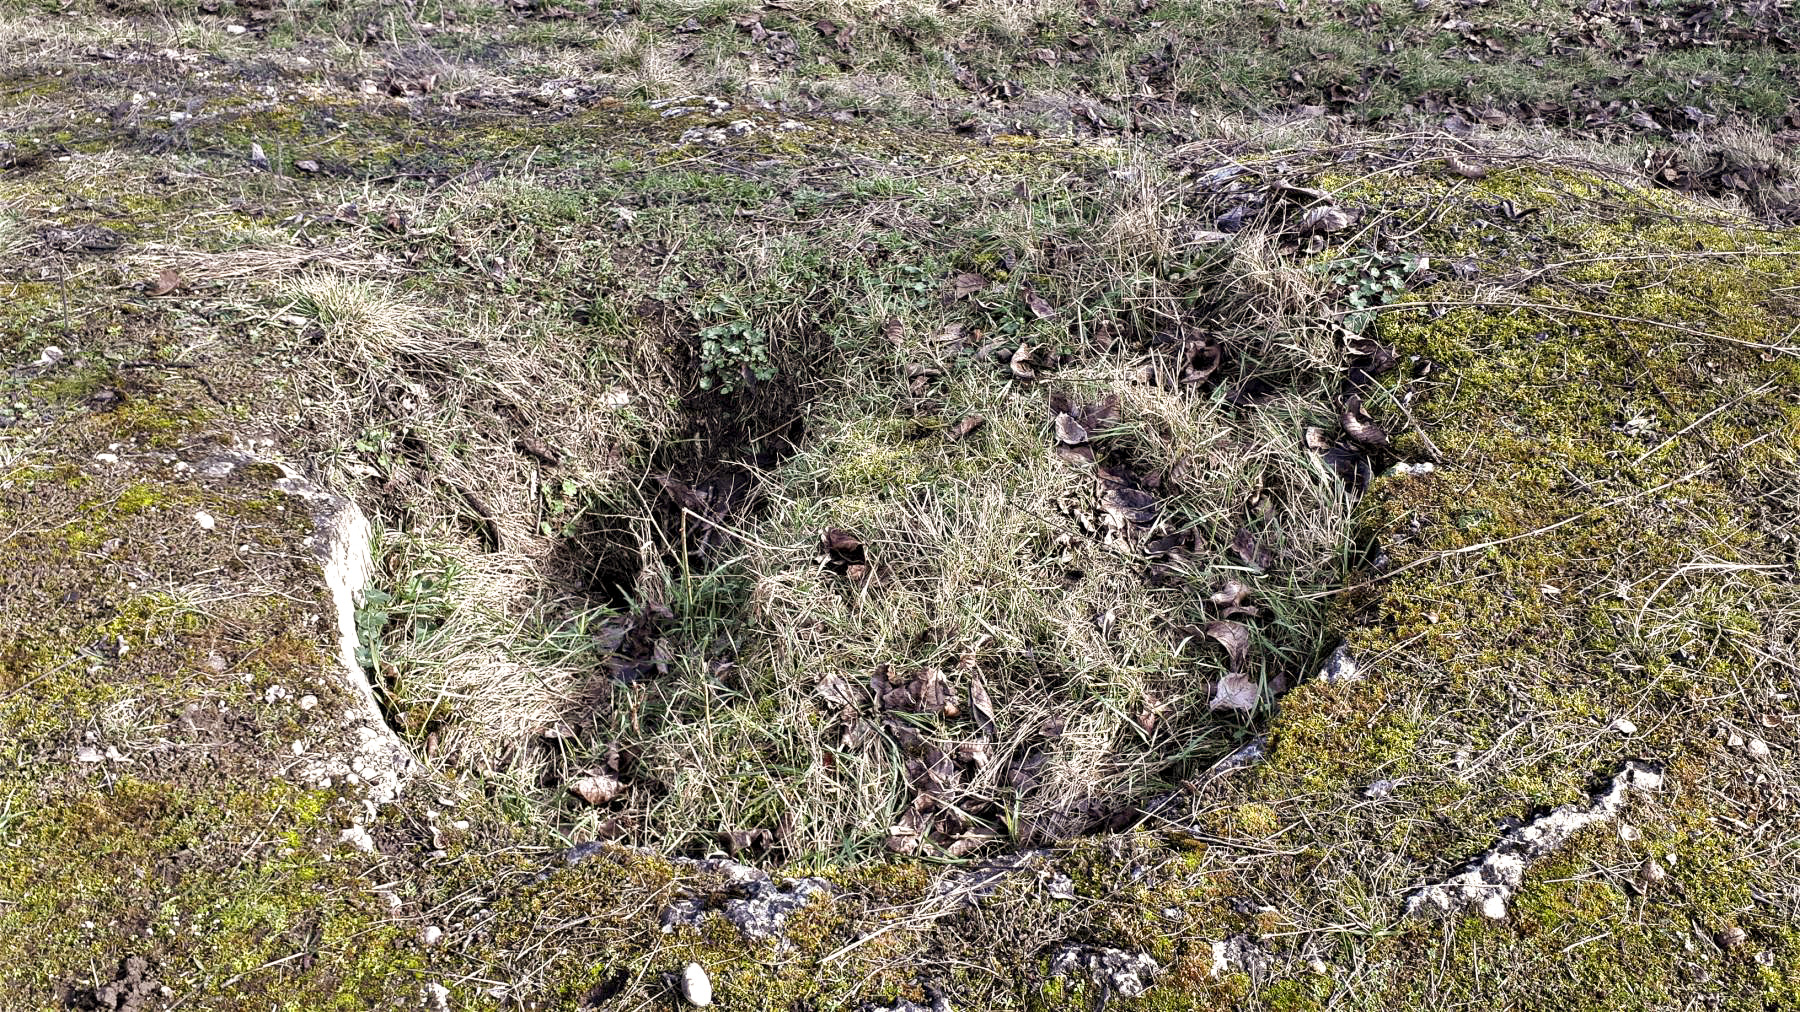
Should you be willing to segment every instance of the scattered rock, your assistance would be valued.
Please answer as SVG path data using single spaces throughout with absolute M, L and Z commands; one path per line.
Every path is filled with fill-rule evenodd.
M 676 858 L 671 862 L 679 867 L 697 872 L 722 874 L 727 880 L 727 891 L 739 894 L 719 901 L 714 897 L 681 896 L 663 910 L 659 922 L 664 932 L 672 932 L 678 926 L 700 927 L 708 913 L 716 912 L 748 939 L 753 940 L 781 937 L 790 917 L 811 903 L 815 897 L 832 895 L 833 890 L 825 880 L 814 877 L 795 879 L 779 885 L 766 872 L 731 860 Z M 566 860 L 571 864 L 606 850 L 607 844 L 581 844 L 566 853 Z
M 1355 658 L 1350 652 L 1347 643 L 1337 647 L 1328 659 L 1318 677 L 1320 682 L 1327 684 L 1343 684 L 1361 681 L 1364 676 Z
M 1379 800 L 1391 798 L 1402 781 L 1397 779 L 1383 779 L 1372 782 L 1364 792 L 1364 798 Z
M 1244 935 L 1238 935 L 1222 941 L 1211 942 L 1211 962 L 1209 973 L 1212 977 L 1217 978 L 1229 972 L 1242 971 L 1258 977 L 1268 969 L 1272 961 L 1270 956 L 1252 939 Z
M 1050 959 L 1049 971 L 1052 976 L 1068 976 L 1080 971 L 1107 993 L 1129 998 L 1140 995 L 1150 987 L 1161 968 L 1149 955 L 1110 948 L 1073 944 L 1060 948 Z
M 939 879 L 931 890 L 934 898 L 956 897 L 955 907 L 977 906 L 1011 876 L 1029 874 L 1037 876 L 1053 899 L 1075 899 L 1073 880 L 1047 862 L 1048 851 L 1029 850 L 997 857 L 969 871 L 949 874 Z
M 204 530 L 211 531 L 216 528 L 216 519 L 210 514 L 205 511 L 199 511 L 194 514 L 194 518 L 199 527 Z
M 341 831 L 339 835 L 339 842 L 350 846 L 365 853 L 376 853 L 375 840 L 363 824 L 357 823 Z
M 700 964 L 691 962 L 684 967 L 682 978 L 682 993 L 687 1002 L 694 1007 L 706 1007 L 711 1005 L 713 1000 L 713 991 L 710 979 L 706 971 Z
M 1407 900 L 1407 913 L 1416 914 L 1432 910 L 1447 913 L 1473 907 L 1492 920 L 1505 918 L 1509 900 L 1522 883 L 1528 865 L 1555 850 L 1581 829 L 1618 815 L 1623 810 L 1630 789 L 1653 791 L 1662 786 L 1661 772 L 1634 760 L 1613 778 L 1609 788 L 1592 798 L 1588 805 L 1567 804 L 1505 835 L 1495 847 L 1442 884 L 1420 887 Z

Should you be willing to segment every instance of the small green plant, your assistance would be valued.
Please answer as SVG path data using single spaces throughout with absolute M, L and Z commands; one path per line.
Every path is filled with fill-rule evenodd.
M 700 361 L 702 373 L 700 384 L 702 389 L 730 393 L 751 380 L 769 381 L 776 372 L 771 361 L 766 333 L 752 322 L 743 308 L 732 300 L 720 297 L 695 309 L 695 316 L 703 322 L 714 321 L 701 329 Z
M 387 572 L 398 574 L 388 590 L 374 584 L 365 589 L 355 615 L 358 663 L 372 673 L 380 675 L 383 643 L 408 642 L 418 643 L 430 638 L 444 625 L 456 603 L 449 593 L 462 568 L 447 556 L 421 550 L 419 546 L 403 539 L 389 547 L 377 544 L 375 551 Z
M 366 458 L 373 460 L 382 474 L 392 473 L 396 462 L 394 454 L 394 433 L 382 426 L 372 426 L 359 433 L 354 442 L 354 448 Z
M 572 537 L 576 533 L 578 521 L 584 509 L 584 504 L 579 484 L 573 479 L 565 477 L 557 481 L 546 481 L 540 486 L 541 508 L 539 525 L 540 533 L 546 536 Z
M 1361 334 L 1373 320 L 1379 307 L 1389 304 L 1405 289 L 1411 277 L 1428 266 L 1428 258 L 1418 254 L 1399 254 L 1370 250 L 1315 264 L 1308 268 L 1315 273 L 1327 276 L 1341 290 L 1349 309 L 1342 323 L 1353 334 Z

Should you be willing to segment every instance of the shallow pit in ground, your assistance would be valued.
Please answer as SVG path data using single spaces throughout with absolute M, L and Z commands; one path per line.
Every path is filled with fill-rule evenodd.
M 749 410 L 732 426 L 716 411 L 650 459 L 646 475 L 587 500 L 559 537 L 546 577 L 566 581 L 559 610 L 544 612 L 542 634 L 570 675 L 549 710 L 483 759 L 486 773 L 518 785 L 567 836 L 773 860 L 889 852 L 945 859 L 1134 825 L 1178 798 L 1191 780 L 1250 739 L 1275 698 L 1328 654 L 1321 607 L 1307 596 L 1342 579 L 1352 483 L 1293 437 L 1312 426 L 1344 454 L 1368 460 L 1320 405 L 1318 389 L 1269 387 L 1254 403 L 1232 404 L 1233 383 L 1162 367 L 1197 353 L 1148 339 L 1070 354 L 1023 383 L 1011 348 L 942 350 L 900 341 L 875 365 L 818 380 L 822 393 L 804 406 L 805 428 Z M 1242 350 L 1208 355 L 1248 374 L 1257 367 Z

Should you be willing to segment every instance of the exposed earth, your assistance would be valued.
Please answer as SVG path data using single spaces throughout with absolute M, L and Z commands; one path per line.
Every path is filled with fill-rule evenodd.
M 1787 3 L 1103 2 L 150 3 L 0 3 L 0 1010 L 652 1009 L 1800 1009 L 1800 20 Z

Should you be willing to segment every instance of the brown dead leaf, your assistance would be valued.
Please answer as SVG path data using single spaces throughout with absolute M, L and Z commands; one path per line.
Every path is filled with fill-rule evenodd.
M 150 295 L 154 297 L 168 296 L 184 288 L 186 283 L 180 274 L 171 268 L 165 268 L 160 273 L 150 290 Z
M 944 853 L 950 857 L 962 857 L 998 839 L 993 831 L 982 829 L 972 829 L 957 836 L 944 846 Z
M 988 749 L 988 743 L 983 741 L 976 741 L 958 745 L 955 754 L 957 761 L 974 766 L 978 770 L 984 768 L 991 760 Z
M 527 436 L 521 436 L 516 441 L 517 448 L 528 455 L 551 467 L 557 466 L 561 463 L 560 454 L 546 444 L 534 438 Z
M 1009 361 L 1010 370 L 1015 377 L 1022 380 L 1031 381 L 1037 378 L 1037 365 L 1034 360 L 1034 356 L 1042 349 L 1042 345 L 1021 344 L 1015 351 Z
M 1445 166 L 1451 172 L 1466 179 L 1477 180 L 1484 178 L 1487 174 L 1487 168 L 1479 162 L 1464 159 L 1453 154 L 1445 157 Z
M 1086 443 L 1089 438 L 1089 434 L 1085 427 L 1070 414 L 1063 413 L 1057 415 L 1054 421 L 1054 426 L 1056 437 L 1060 443 L 1071 446 Z
M 829 701 L 848 708 L 854 708 L 861 696 L 854 687 L 840 675 L 834 672 L 829 674 L 818 683 L 817 690 L 822 697 Z
M 1302 215 L 1299 230 L 1302 235 L 1318 235 L 1339 232 L 1349 227 L 1352 223 L 1352 218 L 1348 213 L 1335 206 L 1324 206 L 1309 209 Z
M 611 802 L 624 793 L 625 787 L 617 777 L 609 773 L 597 771 L 568 782 L 568 789 L 588 804 L 594 806 L 600 806 Z
M 1133 720 L 1146 736 L 1153 733 L 1159 720 L 1160 714 L 1163 708 L 1163 704 L 1154 693 L 1146 691 L 1143 701 Z
M 1100 506 L 1117 528 L 1123 528 L 1129 524 L 1140 528 L 1148 526 L 1156 516 L 1154 495 L 1140 489 L 1130 488 L 1114 488 L 1101 491 Z
M 937 807 L 936 799 L 928 794 L 919 794 L 902 814 L 895 824 L 888 829 L 887 847 L 896 853 L 911 854 L 919 850 L 923 840 L 929 813 Z
M 175 267 L 164 267 L 154 283 L 149 286 L 149 293 L 153 298 L 161 295 L 173 295 L 187 287 L 187 281 L 175 272 Z
M 924 672 L 922 676 L 913 684 L 918 687 L 914 690 L 921 712 L 943 712 L 947 709 L 955 707 L 954 694 L 942 669 L 932 668 Z
M 993 736 L 997 727 L 993 703 L 983 680 L 977 672 L 971 672 L 969 694 L 971 715 L 977 727 L 984 735 Z M 985 762 L 985 750 L 981 756 Z
M 1232 550 L 1241 560 L 1259 571 L 1266 571 L 1274 561 L 1273 552 L 1261 545 L 1256 537 L 1248 528 L 1239 527 L 1234 535 Z
M 1217 683 L 1210 705 L 1212 710 L 1231 709 L 1246 713 L 1254 711 L 1260 702 L 1261 696 L 1260 686 L 1242 673 L 1233 672 L 1228 674 Z
M 1241 614 L 1252 617 L 1258 614 L 1257 609 L 1247 603 L 1251 593 L 1251 589 L 1239 581 L 1231 579 L 1209 597 L 1209 602 L 1220 610 L 1220 615 L 1225 618 L 1231 618 Z
M 819 560 L 827 571 L 843 575 L 854 583 L 863 583 L 870 574 L 869 562 L 861 538 L 852 532 L 839 528 L 830 528 L 824 531 L 819 549 Z
M 1042 320 L 1054 318 L 1057 314 L 1056 309 L 1046 300 L 1033 290 L 1027 289 L 1023 294 L 1024 300 L 1031 311 L 1036 318 Z
M 1216 341 L 1202 339 L 1184 343 L 1182 348 L 1178 380 L 1182 386 L 1190 386 L 1204 381 L 1217 371 L 1222 361 L 1222 348 Z
M 1346 434 L 1353 441 L 1368 448 L 1379 448 L 1388 445 L 1389 438 L 1385 431 L 1375 424 L 1369 414 L 1364 410 L 1361 397 L 1353 394 L 1346 399 L 1340 422 Z
M 985 425 L 985 418 L 978 414 L 970 414 L 964 416 L 948 429 L 949 438 L 956 441 L 963 440 Z
M 1275 187 L 1276 195 L 1282 199 L 1301 204 L 1311 204 L 1331 200 L 1332 194 L 1325 190 L 1282 181 L 1277 183 Z
M 944 375 L 943 370 L 933 366 L 913 364 L 908 366 L 906 370 L 908 390 L 914 398 L 924 397 L 929 391 L 934 383 Z
M 953 298 L 960 299 L 970 297 L 986 288 L 989 281 L 981 275 L 970 272 L 966 272 L 956 275 L 952 280 Z
M 1220 620 L 1209 623 L 1204 630 L 1206 634 L 1226 649 L 1230 662 L 1230 671 L 1241 671 L 1248 656 L 1250 642 L 1249 629 L 1236 621 Z

